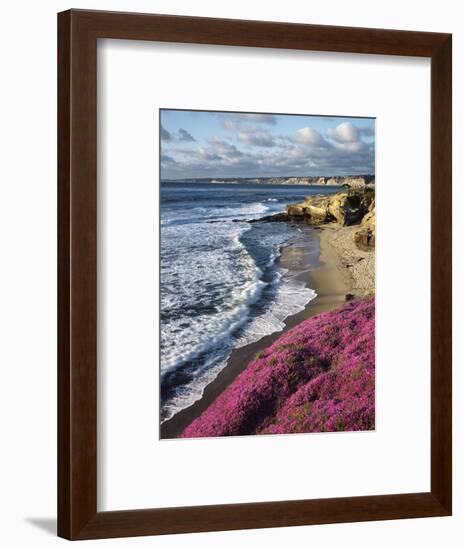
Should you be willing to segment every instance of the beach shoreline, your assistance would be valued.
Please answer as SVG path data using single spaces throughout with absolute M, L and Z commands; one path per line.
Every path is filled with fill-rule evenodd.
M 202 397 L 188 407 L 180 411 L 160 426 L 160 439 L 176 439 L 190 423 L 206 410 L 209 406 L 235 379 L 243 371 L 259 352 L 265 349 L 283 334 L 301 322 L 320 313 L 333 310 L 343 305 L 352 295 L 363 296 L 369 293 L 370 288 L 374 288 L 374 253 L 361 251 L 356 248 L 352 236 L 353 228 L 340 226 L 336 224 L 328 224 L 322 227 L 309 229 L 319 237 L 319 266 L 313 269 L 301 269 L 301 260 L 306 252 L 299 242 L 297 248 L 294 243 L 283 248 L 279 262 L 282 267 L 296 273 L 297 278 L 304 281 L 307 287 L 315 290 L 317 296 L 307 304 L 302 311 L 285 319 L 285 329 L 266 336 L 255 342 L 234 350 L 231 355 L 225 368 L 204 389 Z

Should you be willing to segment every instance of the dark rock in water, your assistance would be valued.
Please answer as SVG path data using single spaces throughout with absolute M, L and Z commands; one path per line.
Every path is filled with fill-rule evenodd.
M 246 220 L 250 223 L 265 222 L 285 222 L 290 221 L 289 216 L 284 212 L 261 217 L 263 218 L 254 219 Z

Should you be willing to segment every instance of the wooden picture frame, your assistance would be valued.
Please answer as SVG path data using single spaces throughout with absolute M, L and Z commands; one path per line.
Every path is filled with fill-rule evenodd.
M 58 535 L 71 540 L 179 533 L 442 516 L 450 515 L 452 510 L 451 377 L 451 185 L 452 38 L 449 34 L 186 17 L 92 11 L 71 10 L 58 14 L 58 428 Z M 322 51 L 424 57 L 431 59 L 431 405 L 431 492 L 338 498 L 97 512 L 97 40 L 102 38 Z

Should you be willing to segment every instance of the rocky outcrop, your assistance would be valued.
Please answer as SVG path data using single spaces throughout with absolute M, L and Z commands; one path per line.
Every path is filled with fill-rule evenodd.
M 318 195 L 311 197 L 307 197 L 303 203 L 288 205 L 286 209 L 286 212 L 291 221 L 303 221 L 308 224 L 313 225 L 318 225 L 332 221 L 335 219 L 329 211 L 329 206 L 330 200 L 328 196 L 324 195 Z
M 372 184 L 374 185 L 374 179 L 370 176 L 338 176 L 326 179 L 326 185 L 343 186 L 347 186 L 354 189 L 360 189 Z
M 247 220 L 251 223 L 262 222 L 285 222 L 302 223 L 314 226 L 319 226 L 330 223 L 337 224 L 344 227 L 351 226 L 359 226 L 351 235 L 357 247 L 364 251 L 374 250 L 375 246 L 375 189 L 368 187 L 353 189 L 330 195 L 324 195 L 320 194 L 306 197 L 304 202 L 288 205 L 285 212 L 266 216 L 258 219 Z
M 277 178 L 273 178 L 265 183 L 275 183 L 291 185 L 302 185 L 335 186 L 345 186 L 351 188 L 362 188 L 372 184 L 374 185 L 374 177 L 370 175 L 368 176 L 339 176 L 327 177 L 323 176 L 303 177 Z
M 375 246 L 375 193 L 374 188 L 365 187 L 358 189 L 351 189 L 332 195 L 318 195 L 305 197 L 304 202 L 288 205 L 285 212 L 267 216 L 248 221 L 252 223 L 261 222 L 283 222 L 303 223 L 314 226 L 318 226 L 330 223 L 334 223 L 344 226 L 360 226 L 353 234 L 353 240 L 358 248 L 365 251 L 374 250 Z
M 349 190 L 333 195 L 321 195 L 309 196 L 301 203 L 288 205 L 286 209 L 286 214 L 291 221 L 302 221 L 310 225 L 319 225 L 332 222 L 336 222 L 344 226 L 348 226 L 360 224 L 374 202 L 374 190 L 368 189 Z
M 287 213 L 286 212 L 282 212 L 282 213 L 273 214 L 260 218 L 247 220 L 248 223 L 272 222 L 287 222 L 291 221 Z M 238 222 L 242 222 L 242 219 L 235 219 L 231 221 Z
M 359 249 L 366 251 L 373 250 L 375 247 L 375 203 L 374 199 L 370 206 L 367 214 L 363 218 L 359 228 L 353 235 L 354 242 Z

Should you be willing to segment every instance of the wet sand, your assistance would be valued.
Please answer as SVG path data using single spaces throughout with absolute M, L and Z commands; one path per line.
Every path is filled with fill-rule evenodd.
M 279 259 L 279 264 L 283 267 L 296 274 L 297 278 L 304 280 L 309 288 L 315 289 L 317 296 L 307 304 L 304 310 L 286 319 L 283 331 L 273 333 L 262 338 L 258 341 L 237 349 L 233 351 L 227 365 L 212 382 L 207 385 L 201 398 L 193 404 L 179 412 L 161 425 L 160 432 L 161 439 L 174 439 L 217 398 L 232 381 L 245 369 L 256 354 L 269 346 L 286 331 L 293 327 L 302 321 L 322 312 L 334 309 L 345 303 L 347 294 L 351 293 L 355 283 L 351 270 L 340 255 L 340 250 L 331 242 L 334 234 L 331 229 L 324 228 L 316 230 L 311 228 L 312 235 L 315 230 L 319 236 L 319 246 L 314 259 L 313 239 L 307 239 L 307 246 L 301 245 L 301 240 L 296 244 L 285 247 Z M 313 264 L 319 265 L 314 269 Z

